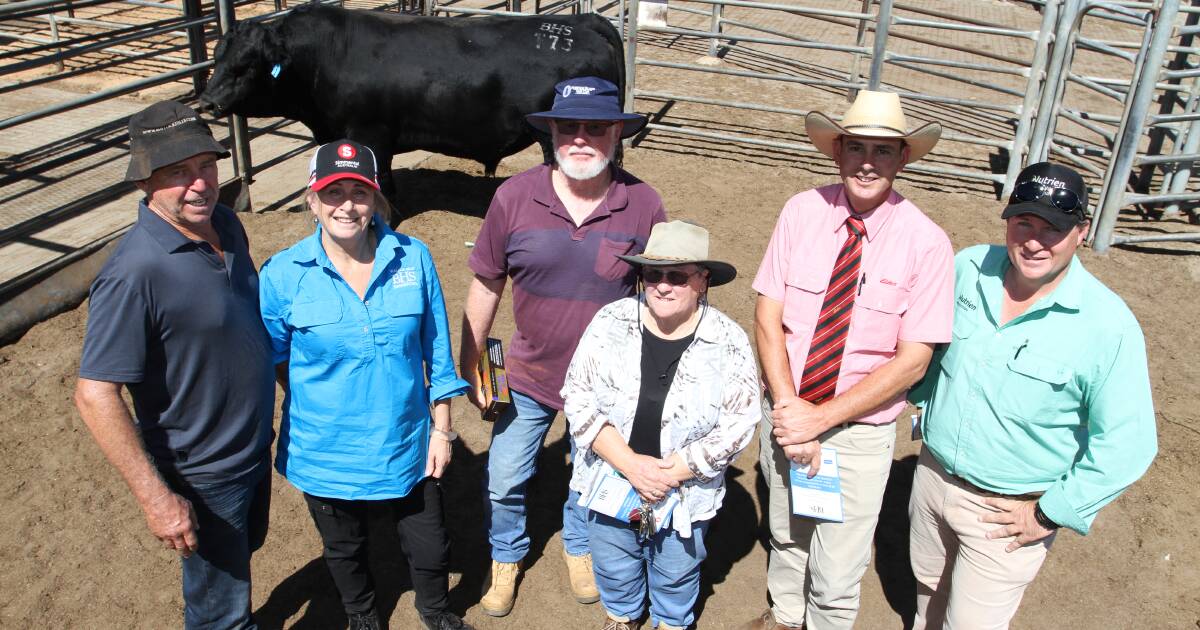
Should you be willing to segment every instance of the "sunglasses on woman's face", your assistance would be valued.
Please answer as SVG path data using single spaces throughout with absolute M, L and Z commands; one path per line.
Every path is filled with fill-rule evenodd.
M 665 271 L 653 268 L 643 268 L 641 275 L 644 282 L 648 285 L 656 285 L 662 282 L 665 277 L 668 284 L 675 286 L 683 286 L 687 284 L 690 278 L 696 272 L 686 272 L 677 270 Z
M 1082 204 L 1075 192 L 1066 189 L 1049 186 L 1031 180 L 1018 184 L 1013 193 L 1009 203 L 1036 201 L 1048 198 L 1052 206 L 1066 213 L 1082 213 Z
M 591 122 L 569 121 L 558 121 L 555 123 L 558 133 L 570 136 L 576 135 L 582 126 L 588 136 L 599 137 L 605 135 L 613 124 L 612 122 Z

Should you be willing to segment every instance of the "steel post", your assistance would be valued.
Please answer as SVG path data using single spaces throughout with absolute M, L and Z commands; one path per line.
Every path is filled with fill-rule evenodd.
M 1029 142 L 1033 117 L 1037 110 L 1037 99 L 1046 84 L 1051 35 L 1057 21 L 1062 0 L 1047 0 L 1034 50 L 1034 55 L 1031 62 L 1024 96 L 1014 135 L 1005 177 L 1005 182 L 1001 192 L 1001 199 L 1007 199 L 1011 194 L 1017 176 L 1026 163 L 1025 159 L 1029 152 Z
M 710 31 L 719 34 L 722 32 L 722 23 L 723 5 L 714 3 L 711 7 L 711 12 Z M 709 44 L 709 50 L 708 55 L 715 58 L 719 56 L 720 48 L 717 38 L 711 38 Z
M 188 26 L 186 30 L 188 43 L 189 63 L 193 65 L 207 60 L 207 51 L 204 24 L 198 23 Z M 182 0 L 182 9 L 185 20 L 191 21 L 202 16 L 201 0 Z M 207 69 L 195 72 L 192 78 L 195 94 L 200 95 L 206 87 L 208 73 Z
M 634 112 L 634 93 L 636 81 L 636 61 L 637 47 L 639 0 L 629 0 L 626 15 L 627 22 L 626 39 L 625 78 L 623 112 L 630 113 Z
M 868 89 L 874 91 L 879 89 L 883 67 L 887 53 L 886 49 L 891 18 L 893 0 L 879 0 L 878 11 L 876 18 L 876 25 L 870 72 L 868 80 Z
M 1125 197 L 1124 182 L 1127 182 L 1135 159 L 1144 124 L 1153 96 L 1163 58 L 1170 41 L 1179 7 L 1177 1 L 1167 1 L 1162 4 L 1152 22 L 1153 33 L 1135 86 L 1131 92 L 1132 106 L 1109 169 L 1110 184 L 1107 188 L 1105 197 L 1100 200 L 1099 210 L 1095 219 L 1097 224 L 1092 239 L 1092 245 L 1097 253 L 1106 253 L 1112 244 L 1115 225 Z
M 1064 0 L 1058 17 L 1053 47 L 1038 105 L 1029 149 L 1028 163 L 1044 161 L 1048 155 L 1050 143 L 1053 135 L 1058 109 L 1066 83 L 1063 77 L 1069 67 L 1072 49 L 1071 38 L 1081 17 L 1082 0 Z
M 1182 161 L 1175 164 L 1173 170 L 1167 173 L 1171 175 L 1169 179 L 1164 176 L 1164 193 L 1178 194 L 1186 191 L 1193 167 L 1193 161 Z M 1178 140 L 1174 143 L 1174 153 L 1180 156 L 1187 156 L 1196 154 L 1200 148 L 1200 120 L 1194 120 L 1187 126 L 1186 137 L 1181 144 Z M 1200 79 L 1194 79 L 1191 85 L 1192 89 L 1186 104 L 1187 111 L 1194 112 L 1200 103 Z M 1180 213 L 1179 203 L 1171 203 L 1164 208 L 1164 216 L 1171 216 Z
M 235 173 L 241 181 L 239 192 L 233 206 L 234 212 L 244 212 L 251 209 L 250 186 L 252 182 L 252 172 L 253 168 L 246 123 L 244 117 L 232 114 L 229 118 L 230 136 Z M 236 19 L 233 0 L 216 0 L 219 26 L 222 36 L 231 31 L 235 25 Z
M 862 55 L 856 52 L 852 56 L 848 79 L 850 83 L 857 83 L 860 75 L 860 66 Z M 855 47 L 864 47 L 866 35 L 866 26 L 867 18 L 864 17 L 857 20 L 856 30 Z M 847 102 L 853 101 L 857 96 L 858 89 L 851 88 L 847 93 Z M 872 0 L 862 0 L 861 13 L 868 13 Z

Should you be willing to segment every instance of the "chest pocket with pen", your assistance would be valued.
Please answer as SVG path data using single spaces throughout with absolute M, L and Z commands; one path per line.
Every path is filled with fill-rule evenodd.
M 1074 387 L 1073 372 L 1069 366 L 1031 351 L 1028 347 L 1019 347 L 1007 361 L 1004 388 L 1006 400 L 1004 405 L 999 407 L 1002 414 L 1040 424 L 1053 424 L 1068 407 L 1077 406 L 1078 397 L 1071 392 Z
M 897 345 L 898 337 L 902 314 L 908 310 L 910 291 L 904 288 L 882 284 L 868 280 L 861 285 L 859 294 L 855 297 L 855 304 L 850 327 L 850 334 L 848 343 L 865 350 L 880 352 L 894 351 Z

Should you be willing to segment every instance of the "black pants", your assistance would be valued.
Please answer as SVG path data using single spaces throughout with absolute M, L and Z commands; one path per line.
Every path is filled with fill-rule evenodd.
M 408 562 L 415 595 L 415 607 L 423 617 L 446 611 L 448 604 L 448 564 L 449 544 L 443 518 L 441 488 L 436 479 L 428 478 L 421 482 L 405 497 L 386 500 L 343 500 L 304 495 L 315 524 L 324 544 L 324 558 L 340 594 L 346 614 L 364 614 L 375 610 L 375 589 L 368 562 L 368 509 L 385 509 L 395 524 L 403 551 Z

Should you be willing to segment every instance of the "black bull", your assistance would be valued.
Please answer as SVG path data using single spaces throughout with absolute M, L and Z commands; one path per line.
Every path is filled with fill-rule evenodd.
M 220 41 L 215 51 L 215 70 L 200 103 L 218 115 L 239 114 L 250 117 L 283 117 L 300 121 L 310 129 L 316 142 L 323 143 L 346 137 L 370 146 L 377 155 L 385 194 L 395 195 L 389 168 L 393 154 L 421 149 L 481 162 L 490 177 L 501 159 L 530 146 L 540 135 L 524 119 L 524 114 L 551 109 L 555 83 L 576 76 L 600 76 L 624 88 L 621 39 L 612 24 L 598 15 L 453 18 L 417 17 L 307 5 L 273 23 L 241 22 Z

